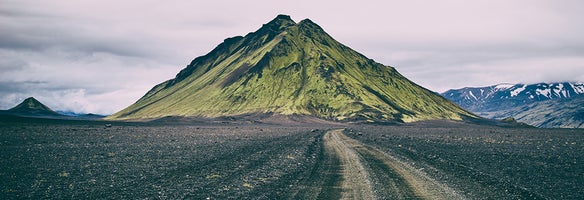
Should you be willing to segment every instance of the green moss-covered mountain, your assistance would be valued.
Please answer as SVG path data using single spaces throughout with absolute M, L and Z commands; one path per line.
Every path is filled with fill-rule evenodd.
M 227 39 L 208 54 L 195 59 L 174 78 L 156 86 L 134 104 L 108 118 L 118 120 L 151 119 L 170 116 L 216 117 L 256 114 L 305 115 L 329 120 L 348 121 L 406 122 L 435 119 L 451 119 L 458 120 L 475 116 L 436 94 L 415 84 L 404 77 L 391 67 L 382 65 L 343 45 L 335 40 L 316 24 L 306 18 L 297 24 L 288 16 L 280 15 L 256 31 L 248 34 L 244 37 L 239 36 Z

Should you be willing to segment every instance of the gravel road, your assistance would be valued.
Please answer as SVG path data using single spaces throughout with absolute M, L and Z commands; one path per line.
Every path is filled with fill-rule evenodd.
M 452 189 L 441 183 L 426 176 L 424 172 L 416 169 L 405 162 L 396 158 L 375 148 L 348 137 L 343 134 L 343 129 L 337 129 L 325 133 L 325 146 L 342 160 L 342 175 L 343 179 L 342 186 L 343 190 L 342 199 L 465 199 Z
M 347 138 L 343 137 L 342 130 L 337 130 L 328 131 L 324 136 L 324 142 L 327 152 L 340 159 L 340 165 L 341 169 L 339 173 L 342 177 L 342 181 L 341 185 L 342 191 L 342 199 L 374 199 L 373 189 L 369 175 L 369 174 L 363 165 L 363 163 L 355 149 L 357 144 L 351 142 L 355 140 L 347 140 Z

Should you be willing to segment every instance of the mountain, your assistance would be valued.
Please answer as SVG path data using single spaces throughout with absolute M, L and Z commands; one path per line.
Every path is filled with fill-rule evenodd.
M 557 127 L 575 128 L 582 127 L 583 118 L 584 87 L 584 83 L 568 82 L 562 82 L 560 83 L 516 84 L 502 84 L 485 87 L 472 88 L 468 87 L 466 88 L 449 90 L 441 95 L 468 110 L 474 112 L 483 117 L 489 118 L 500 119 L 512 117 L 519 121 L 535 126 L 548 128 Z
M 29 97 L 22 102 L 16 106 L 10 109 L 5 112 L 6 113 L 22 116 L 61 116 L 60 114 L 54 111 L 40 102 L 34 98 L 33 97 Z
M 36 99 L 32 97 L 29 97 L 22 102 L 16 106 L 8 110 L 0 110 L 0 115 L 3 120 L 8 119 L 20 121 L 27 119 L 32 119 L 39 118 L 46 119 L 69 120 L 88 120 L 92 121 L 96 120 L 100 120 L 106 116 L 101 115 L 91 114 L 83 114 L 71 112 L 59 111 L 53 111 L 53 110 Z
M 584 83 L 561 82 L 563 83 L 548 83 L 528 84 L 501 84 L 485 87 L 468 87 L 460 89 L 455 89 L 449 90 L 441 94 L 441 95 L 468 110 L 474 112 L 482 112 L 493 111 L 510 108 L 534 102 L 543 101 L 553 99 L 561 99 L 574 97 L 584 95 Z
M 544 101 L 539 101 L 522 105 L 507 109 L 488 112 L 477 113 L 488 118 L 500 119 L 512 117 L 518 121 L 526 123 L 536 127 L 547 128 L 584 128 L 584 94 L 576 97 L 570 98 L 553 99 Z
M 62 115 L 71 117 L 86 118 L 102 118 L 106 117 L 106 115 L 102 115 L 90 113 L 79 113 L 71 111 L 63 111 L 57 110 L 56 112 Z
M 61 118 L 64 119 L 83 120 L 99 120 L 106 117 L 105 115 L 102 115 L 90 113 L 78 113 L 70 111 L 55 111 L 64 117 Z
M 259 117 L 280 116 L 306 116 L 335 121 L 404 122 L 437 119 L 451 119 L 458 120 L 477 117 L 440 96 L 410 81 L 400 74 L 392 67 L 380 64 L 336 41 L 319 26 L 307 18 L 296 24 L 289 16 L 280 15 L 256 31 L 243 36 L 228 38 L 207 54 L 196 58 L 172 79 L 159 84 L 154 87 L 135 103 L 107 118 L 111 120 L 135 120 L 154 119 L 171 116 L 216 118 L 228 116 L 232 117 L 253 116 Z

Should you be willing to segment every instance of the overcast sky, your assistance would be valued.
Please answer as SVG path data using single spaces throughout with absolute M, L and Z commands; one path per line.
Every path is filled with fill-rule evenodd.
M 107 0 L 0 0 L 0 109 L 11 108 L 27 97 L 33 96 L 53 109 L 86 113 L 111 114 L 132 104 L 156 84 L 172 78 L 194 58 L 206 54 L 226 38 L 253 32 L 281 13 L 290 15 L 296 22 L 308 17 L 340 42 L 381 63 L 395 67 L 400 73 L 422 86 L 437 92 L 469 86 L 486 86 L 501 83 L 524 83 L 570 81 L 584 82 L 584 0 L 452 0 L 430 1 L 413 0 L 395 1 L 390 0 L 370 1 L 258 0 L 237 1 L 215 0 L 202 1 L 176 0 L 162 1 L 134 0 L 115 1 Z

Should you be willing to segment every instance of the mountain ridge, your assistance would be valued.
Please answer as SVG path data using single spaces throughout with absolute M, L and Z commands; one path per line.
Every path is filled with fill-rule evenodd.
M 317 24 L 308 19 L 295 23 L 289 16 L 279 15 L 259 29 L 246 35 L 228 38 L 207 54 L 196 58 L 172 79 L 156 85 L 135 103 L 107 118 L 115 120 L 152 119 L 169 116 L 213 117 L 246 115 L 252 113 L 271 113 L 281 115 L 306 115 L 334 121 L 389 121 L 406 122 L 433 119 L 451 119 L 476 118 L 476 116 L 449 102 L 444 98 L 408 80 L 391 67 L 380 64 L 336 41 Z
M 520 84 L 500 84 L 483 87 L 468 87 L 449 90 L 441 94 L 446 98 L 466 109 L 477 114 L 482 117 L 494 119 L 502 119 L 511 117 L 521 122 L 538 127 L 545 128 L 584 128 L 584 109 L 581 104 L 584 103 L 584 83 L 574 82 L 554 82 L 552 83 Z
M 584 95 L 584 83 L 574 82 L 554 82 L 552 83 L 518 84 L 500 84 L 483 87 L 467 87 L 459 89 L 451 89 L 441 94 L 441 95 L 468 110 L 474 112 L 478 112 L 491 111 L 528 103 L 547 100 L 551 99 L 568 98 L 581 95 Z
M 553 99 L 542 101 L 538 101 L 502 110 L 477 113 L 481 116 L 494 119 L 502 119 L 510 117 L 533 126 L 543 128 L 584 128 L 584 102 L 584 95 L 575 97 L 559 99 Z

